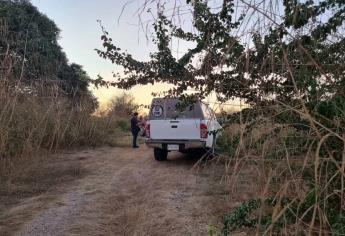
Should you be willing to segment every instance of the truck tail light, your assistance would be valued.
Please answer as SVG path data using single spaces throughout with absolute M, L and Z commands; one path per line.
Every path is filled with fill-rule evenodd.
M 146 138 L 150 138 L 150 124 L 146 124 L 145 129 Z
M 200 123 L 200 137 L 204 139 L 207 139 L 208 137 L 208 129 L 207 125 L 202 123 L 201 125 Z

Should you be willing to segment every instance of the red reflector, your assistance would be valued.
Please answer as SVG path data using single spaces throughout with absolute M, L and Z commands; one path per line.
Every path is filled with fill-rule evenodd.
M 200 123 L 200 137 L 204 139 L 206 139 L 208 136 L 208 129 L 207 125 L 202 123 L 201 125 Z

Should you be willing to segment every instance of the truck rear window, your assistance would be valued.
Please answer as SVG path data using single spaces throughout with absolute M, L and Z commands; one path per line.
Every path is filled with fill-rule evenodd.
M 201 107 L 199 102 L 192 105 L 187 106 L 186 108 L 182 109 L 178 106 L 179 102 L 177 99 L 154 99 L 151 106 L 150 115 L 150 120 L 165 119 L 203 119 L 203 115 Z

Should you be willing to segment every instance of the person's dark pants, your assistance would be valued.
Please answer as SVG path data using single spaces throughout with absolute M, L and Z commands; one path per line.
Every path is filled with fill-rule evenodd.
M 136 147 L 137 145 L 137 139 L 139 132 L 139 131 L 134 130 L 130 131 L 132 132 L 133 140 L 133 144 L 132 142 L 133 147 Z

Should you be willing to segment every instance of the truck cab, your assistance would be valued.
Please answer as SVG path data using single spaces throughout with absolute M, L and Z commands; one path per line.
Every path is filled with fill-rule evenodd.
M 217 132 L 213 132 L 221 129 L 221 126 L 218 122 L 214 111 L 206 104 L 201 101 L 195 103 L 181 108 L 179 100 L 174 98 L 154 98 L 151 105 L 149 117 L 146 128 L 146 145 L 154 149 L 154 156 L 157 161 L 162 161 L 167 159 L 168 152 L 175 151 L 185 152 L 203 149 L 203 150 L 212 149 L 215 147 Z

